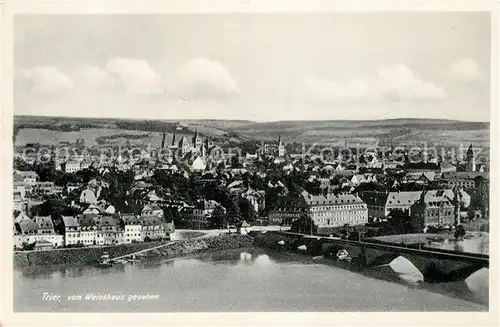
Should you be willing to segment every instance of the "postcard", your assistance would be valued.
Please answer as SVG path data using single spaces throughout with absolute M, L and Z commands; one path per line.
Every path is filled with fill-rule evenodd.
M 3 51 L 2 190 L 2 324 L 6 326 L 63 325 L 489 325 L 498 324 L 497 202 L 498 172 L 498 7 L 489 2 L 450 2 L 447 6 L 426 2 L 409 5 L 401 1 L 382 1 L 379 8 L 370 3 L 278 1 L 263 2 L 189 1 L 183 2 L 22 3 L 9 1 L 3 8 Z

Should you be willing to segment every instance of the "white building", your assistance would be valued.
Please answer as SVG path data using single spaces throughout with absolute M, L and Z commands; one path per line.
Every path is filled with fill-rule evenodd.
M 144 241 L 148 239 L 152 240 L 165 238 L 166 236 L 163 224 L 161 218 L 154 216 L 141 216 L 140 218 L 141 226 L 142 224 L 141 239 Z
M 86 246 L 91 246 L 97 244 L 97 232 L 98 228 L 94 219 L 93 218 L 97 215 L 91 214 L 83 214 L 78 217 L 78 222 L 80 226 L 80 241 Z
M 64 165 L 64 169 L 65 173 L 74 173 L 79 171 L 82 170 L 81 165 L 81 163 L 83 162 L 79 161 L 69 160 L 71 161 L 67 161 Z
M 147 204 L 149 205 L 145 205 L 141 211 L 141 216 L 155 216 L 161 218 L 164 216 L 164 212 L 162 208 L 156 204 Z
M 80 203 L 96 204 L 97 203 L 97 199 L 93 191 L 89 189 L 86 189 L 82 191 L 80 197 Z
M 44 240 L 52 243 L 52 247 L 63 247 L 63 236 L 55 233 L 54 226 L 52 220 L 50 216 L 35 216 L 34 220 L 37 225 L 37 238 L 35 242 Z
M 106 206 L 105 211 L 106 213 L 110 214 L 114 214 L 116 211 L 115 207 L 112 205 L 110 204 Z
M 26 218 L 15 221 L 14 244 L 16 247 L 21 248 L 23 244 L 32 244 L 44 240 L 50 242 L 53 247 L 61 247 L 63 244 L 63 236 L 59 235 L 54 232 L 53 225 L 50 217 L 37 217 L 34 219 Z
M 34 187 L 37 182 L 39 177 L 37 173 L 33 171 L 19 171 L 17 169 L 14 173 L 14 181 L 22 181 L 22 182 L 27 190 L 30 190 Z
M 91 204 L 81 213 L 86 214 L 100 214 L 102 212 L 102 208 L 101 208 L 95 204 Z
M 62 219 L 63 219 L 64 229 L 64 246 L 77 244 L 81 243 L 80 236 L 80 230 L 81 228 L 76 217 L 68 216 L 63 216 Z
M 357 186 L 364 183 L 377 183 L 377 180 L 375 175 L 371 174 L 355 174 L 357 175 L 353 175 L 351 179 L 351 183 L 356 186 Z
M 124 243 L 128 243 L 141 242 L 142 240 L 142 226 L 140 221 L 136 216 L 130 215 L 125 215 L 121 218 L 124 224 Z
M 97 227 L 93 226 L 85 226 L 87 227 L 82 227 L 80 234 L 80 242 L 84 244 L 85 246 L 89 246 L 96 245 L 97 243 L 96 238 L 97 240 Z
M 302 195 L 308 207 L 308 214 L 319 228 L 332 227 L 340 227 L 347 224 L 352 226 L 368 224 L 368 211 L 367 206 L 357 195 L 351 194 L 341 194 L 337 195 L 333 194 L 321 195 L 312 195 L 303 190 Z
M 13 187 L 14 187 L 13 194 L 19 196 L 20 200 L 24 200 L 26 196 L 26 188 L 23 182 L 15 181 L 14 180 Z
M 196 171 L 204 171 L 206 168 L 206 164 L 202 157 L 199 156 L 195 159 L 194 159 L 191 165 L 191 170 Z
M 122 244 L 126 243 L 125 240 L 125 231 L 120 229 L 119 228 L 116 232 L 116 244 Z

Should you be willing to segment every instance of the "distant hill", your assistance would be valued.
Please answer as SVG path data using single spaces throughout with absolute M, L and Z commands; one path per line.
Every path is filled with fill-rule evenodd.
M 179 128 L 185 133 L 190 134 L 197 130 L 202 135 L 217 138 L 229 138 L 240 141 L 253 140 L 276 140 L 280 134 L 284 142 L 344 144 L 348 139 L 349 143 L 394 145 L 427 143 L 429 145 L 438 145 L 455 146 L 461 143 L 489 148 L 490 122 L 469 122 L 441 119 L 415 119 L 411 118 L 399 119 L 369 120 L 289 121 L 259 122 L 240 120 L 148 120 L 60 117 L 14 116 L 14 129 L 29 128 L 38 128 L 62 131 L 78 130 L 78 128 L 94 128 L 117 129 L 117 135 L 124 130 L 132 130 L 158 133 L 164 131 L 170 133 Z
M 468 122 L 449 120 L 425 119 L 389 119 L 385 120 L 355 121 L 286 121 L 255 123 L 237 126 L 234 131 L 251 138 L 262 139 L 275 139 L 280 135 L 286 142 L 327 143 L 342 143 L 347 139 L 352 141 L 357 139 L 362 143 L 366 141 L 370 143 L 395 144 L 413 144 L 423 142 L 430 144 L 454 145 L 458 142 L 471 143 L 485 146 L 489 146 L 489 136 L 490 124 L 486 122 Z

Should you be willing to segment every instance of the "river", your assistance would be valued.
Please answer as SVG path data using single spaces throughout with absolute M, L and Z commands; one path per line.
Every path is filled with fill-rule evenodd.
M 462 240 L 457 241 L 452 238 L 444 238 L 441 242 L 426 244 L 426 246 L 430 247 L 434 247 L 447 250 L 451 250 L 459 252 L 463 252 L 483 254 L 489 254 L 489 233 L 483 232 L 467 232 L 467 238 Z
M 228 312 L 249 311 L 267 312 L 288 311 L 344 312 L 351 311 L 487 311 L 488 279 L 488 269 L 483 269 L 475 273 L 465 281 L 440 284 L 428 284 L 420 282 L 421 277 L 416 269 L 403 258 L 397 258 L 390 265 L 358 272 L 347 269 L 347 263 L 334 263 L 326 259 L 314 260 L 301 254 L 281 253 L 258 249 L 228 251 L 220 253 L 207 253 L 191 257 L 120 264 L 107 268 L 88 266 L 58 266 L 28 267 L 14 270 L 14 311 L 19 312 L 195 312 L 224 311 Z M 56 298 L 48 295 L 61 296 Z

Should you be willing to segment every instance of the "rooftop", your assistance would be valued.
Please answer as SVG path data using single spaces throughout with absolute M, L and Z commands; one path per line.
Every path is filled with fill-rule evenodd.
M 304 190 L 301 194 L 304 199 L 308 205 L 320 205 L 325 204 L 332 205 L 355 204 L 363 204 L 364 202 L 357 195 L 349 193 L 345 193 L 336 195 L 331 193 L 326 195 L 313 195 Z
M 386 206 L 387 205 L 395 206 L 394 205 L 410 206 L 417 201 L 418 201 L 421 195 L 421 191 L 404 191 L 402 192 L 390 192 L 387 198 Z

